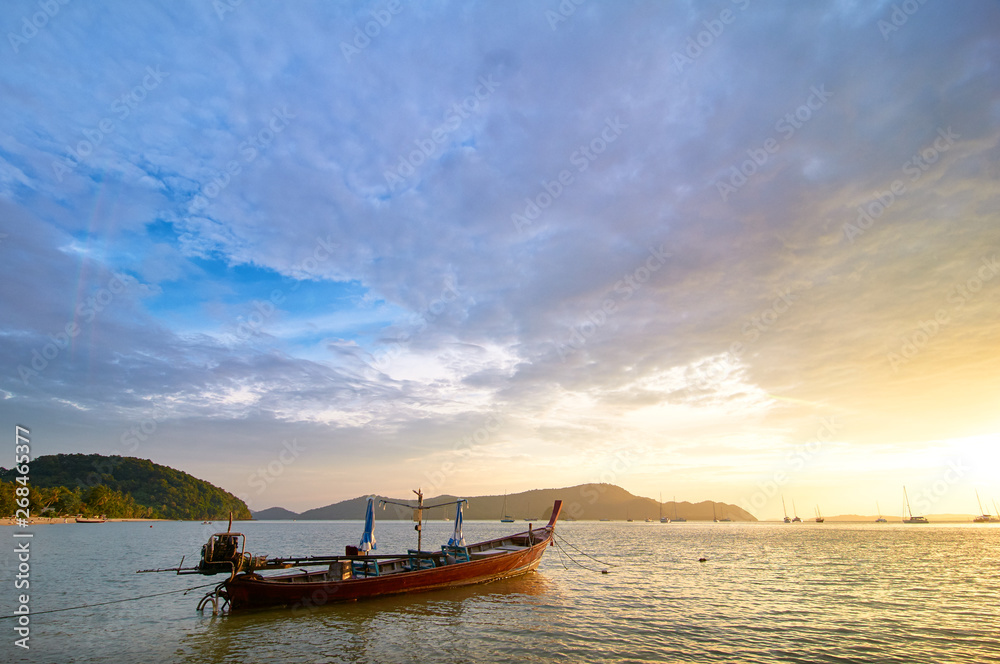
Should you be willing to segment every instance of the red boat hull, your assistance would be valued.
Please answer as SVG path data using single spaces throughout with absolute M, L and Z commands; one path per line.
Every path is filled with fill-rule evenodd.
M 331 580 L 325 572 L 303 573 L 266 577 L 255 574 L 240 575 L 224 584 L 231 611 L 253 608 L 283 606 L 297 608 L 310 608 L 332 603 L 350 601 L 373 597 L 425 591 L 484 583 L 525 574 L 537 568 L 547 547 L 551 545 L 555 526 L 561 504 L 557 502 L 549 524 L 540 529 L 468 546 L 470 552 L 485 549 L 478 560 L 474 552 L 472 561 L 447 564 L 428 569 L 395 572 L 376 576 Z M 490 548 L 508 541 L 532 543 L 519 549 L 489 555 Z M 407 558 L 401 555 L 397 563 L 402 564 Z M 391 566 L 395 561 L 384 561 L 382 565 Z

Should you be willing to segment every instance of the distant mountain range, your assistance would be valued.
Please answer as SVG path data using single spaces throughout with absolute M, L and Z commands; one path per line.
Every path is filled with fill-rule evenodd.
M 673 520 L 675 512 L 675 502 L 660 503 L 653 499 L 636 496 L 617 486 L 609 484 L 584 484 L 566 488 L 533 490 L 509 495 L 461 496 L 469 501 L 464 511 L 464 518 L 472 520 L 498 520 L 506 514 L 520 521 L 527 519 L 537 522 L 548 521 L 555 499 L 563 500 L 562 519 L 623 521 L 629 519 L 636 521 L 652 520 L 659 521 L 662 506 L 662 515 Z M 363 520 L 367 495 L 298 513 L 279 507 L 274 507 L 252 513 L 256 520 Z M 735 505 L 703 501 L 698 503 L 682 502 L 676 503 L 676 516 L 692 521 L 711 521 L 715 518 L 747 522 L 758 521 L 754 516 Z M 412 510 L 388 504 L 376 517 L 385 520 L 408 520 L 412 518 Z M 454 518 L 454 505 L 425 511 L 425 519 Z M 448 495 L 425 498 L 424 505 L 430 505 L 454 501 L 457 497 Z M 416 500 L 390 498 L 415 508 Z

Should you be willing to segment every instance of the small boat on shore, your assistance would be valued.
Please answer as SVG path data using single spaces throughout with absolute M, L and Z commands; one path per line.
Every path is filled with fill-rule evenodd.
M 108 520 L 104 514 L 99 517 L 88 517 L 78 516 L 74 519 L 76 523 L 86 523 L 90 524 L 99 523 L 104 523 Z
M 229 578 L 204 597 L 198 605 L 199 611 L 211 602 L 215 613 L 228 603 L 229 611 L 269 607 L 311 608 L 322 605 L 381 596 L 421 592 L 484 583 L 525 574 L 537 568 L 547 547 L 554 545 L 554 531 L 562 506 L 562 500 L 555 501 L 548 524 L 517 533 L 466 545 L 462 532 L 462 500 L 449 504 L 458 504 L 454 536 L 437 551 L 421 550 L 421 526 L 423 509 L 422 494 L 418 494 L 417 521 L 418 549 L 395 555 L 379 555 L 368 553 L 376 548 L 373 533 L 373 499 L 369 499 L 364 533 L 359 546 L 347 546 L 345 555 L 313 556 L 268 559 L 245 552 L 246 535 L 229 531 L 214 534 L 203 548 L 198 567 L 139 571 L 148 572 L 174 571 L 178 574 L 229 574 Z M 319 568 L 266 576 L 260 572 L 309 567 Z M 381 505 L 402 503 L 380 501 Z

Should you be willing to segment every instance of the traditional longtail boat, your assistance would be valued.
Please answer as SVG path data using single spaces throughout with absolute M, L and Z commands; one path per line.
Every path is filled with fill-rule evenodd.
M 461 535 L 461 501 L 458 501 L 455 534 L 439 551 L 421 551 L 419 542 L 420 520 L 418 516 L 418 549 L 395 555 L 375 555 L 363 550 L 369 545 L 374 549 L 372 530 L 372 499 L 369 499 L 365 532 L 359 547 L 347 546 L 345 555 L 271 559 L 245 553 L 245 535 L 229 531 L 215 534 L 202 549 L 202 557 L 198 567 L 140 571 L 174 571 L 179 574 L 206 574 L 229 573 L 229 577 L 201 600 L 199 610 L 212 603 L 214 613 L 228 606 L 229 611 L 268 607 L 309 608 L 327 604 L 382 596 L 435 590 L 484 583 L 525 574 L 537 568 L 547 547 L 554 544 L 554 530 L 561 511 L 562 500 L 555 501 L 549 521 L 545 526 L 509 535 L 467 545 Z M 317 570 L 265 576 L 258 572 L 290 568 L 321 567 Z M 420 493 L 418 512 L 442 505 L 423 507 Z

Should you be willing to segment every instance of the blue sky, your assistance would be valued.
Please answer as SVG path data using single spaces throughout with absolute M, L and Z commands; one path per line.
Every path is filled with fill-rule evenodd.
M 998 151 L 1000 104 L 998 9 L 994 2 L 664 3 L 560 3 L 220 3 L 61 3 L 7 2 L 0 11 L 0 272 L 0 416 L 33 429 L 35 454 L 62 452 L 128 453 L 185 470 L 243 496 L 254 510 L 276 505 L 300 510 L 371 492 L 481 494 L 609 480 L 641 495 L 736 502 L 762 518 L 779 516 L 781 494 L 834 515 L 897 504 L 905 483 L 928 512 L 974 512 L 974 490 L 1000 499 L 995 472 L 1000 439 Z

